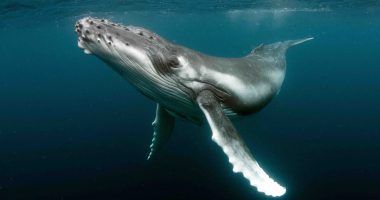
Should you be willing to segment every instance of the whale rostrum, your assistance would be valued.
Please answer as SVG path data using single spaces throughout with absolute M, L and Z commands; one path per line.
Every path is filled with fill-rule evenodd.
M 230 119 L 239 116 L 245 116 L 257 112 L 267 105 L 273 97 L 278 94 L 285 76 L 286 64 L 285 54 L 288 48 L 312 39 L 308 38 L 297 40 L 292 40 L 259 46 L 246 56 L 239 58 L 226 58 L 210 56 L 170 42 L 149 30 L 139 27 L 120 25 L 107 20 L 87 17 L 78 21 L 75 26 L 78 37 L 78 46 L 83 49 L 86 54 L 94 54 L 133 85 L 137 90 L 150 99 L 157 103 L 156 115 L 153 124 L 153 138 L 148 159 L 152 158 L 170 138 L 176 118 L 182 118 L 199 125 L 207 123 L 211 129 L 213 141 L 222 148 L 232 166 L 235 173 L 239 172 L 259 191 L 274 197 L 284 195 L 287 190 L 271 178 L 260 166 L 239 135 Z

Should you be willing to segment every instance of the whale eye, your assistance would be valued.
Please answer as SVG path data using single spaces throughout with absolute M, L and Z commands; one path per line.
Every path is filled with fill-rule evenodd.
M 152 63 L 154 67 L 159 73 L 164 74 L 168 74 L 173 73 L 173 71 L 181 66 L 176 56 L 173 55 L 168 57 L 165 57 L 159 54 L 150 54 L 149 56 Z
M 168 66 L 172 68 L 178 68 L 179 66 L 179 62 L 177 58 L 173 57 L 174 58 L 170 58 L 167 63 Z

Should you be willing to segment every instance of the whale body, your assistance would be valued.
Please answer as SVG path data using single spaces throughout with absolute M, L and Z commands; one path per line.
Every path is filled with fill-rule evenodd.
M 242 140 L 230 119 L 239 116 L 245 116 L 257 112 L 267 105 L 273 97 L 278 94 L 285 76 L 286 66 L 285 54 L 288 48 L 312 39 L 308 38 L 297 40 L 290 40 L 256 47 L 252 52 L 242 58 L 225 58 L 210 56 L 170 42 L 149 30 L 139 27 L 120 25 L 107 20 L 87 17 L 77 21 L 75 28 L 78 35 L 78 46 L 83 49 L 86 54 L 93 54 L 106 63 L 128 81 L 141 93 L 157 103 L 156 115 L 153 124 L 153 138 L 148 159 L 152 158 L 169 138 L 174 126 L 175 118 L 179 117 L 200 125 L 207 122 L 212 132 L 212 140 L 220 146 L 228 158 L 233 167 L 233 172 L 239 172 L 259 191 L 271 196 L 282 196 L 287 190 L 271 178 L 260 166 Z

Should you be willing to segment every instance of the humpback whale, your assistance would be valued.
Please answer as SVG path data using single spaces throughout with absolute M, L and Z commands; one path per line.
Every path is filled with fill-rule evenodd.
M 271 196 L 281 196 L 287 192 L 285 188 L 271 178 L 260 166 L 239 135 L 230 118 L 247 115 L 260 111 L 279 92 L 285 76 L 286 63 L 285 55 L 288 48 L 314 38 L 293 40 L 258 46 L 247 55 L 240 58 L 226 58 L 211 56 L 170 42 L 151 31 L 140 27 L 120 25 L 107 20 L 87 17 L 77 21 L 75 27 L 78 37 L 78 46 L 83 49 L 86 54 L 94 54 L 133 85 L 139 92 L 157 103 L 155 118 L 153 122 L 153 136 L 148 159 L 155 155 L 168 139 L 172 132 L 176 118 L 182 118 L 199 125 L 207 123 L 211 129 L 213 141 L 223 150 L 232 166 L 235 173 L 240 173 L 259 191 Z

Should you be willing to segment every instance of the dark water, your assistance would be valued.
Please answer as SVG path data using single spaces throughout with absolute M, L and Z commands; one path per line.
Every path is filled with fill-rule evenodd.
M 74 22 L 87 15 L 107 18 L 123 23 L 146 27 L 175 42 L 212 55 L 231 57 L 242 56 L 259 44 L 313 36 L 315 40 L 290 49 L 287 55 L 288 69 L 281 93 L 261 112 L 235 123 L 241 134 L 263 167 L 270 175 L 287 188 L 287 193 L 281 199 L 380 199 L 380 63 L 380 1 L 234 1 L 196 1 L 185 3 L 178 1 L 79 1 L 7 1 L 0 2 L 0 199 L 201 199 L 273 199 L 257 192 L 241 175 L 234 174 L 223 152 L 211 141 L 209 129 L 178 120 L 171 140 L 153 161 L 145 161 L 152 134 L 151 123 L 154 117 L 155 104 L 138 93 L 125 81 L 95 57 L 85 55 L 77 46 Z

